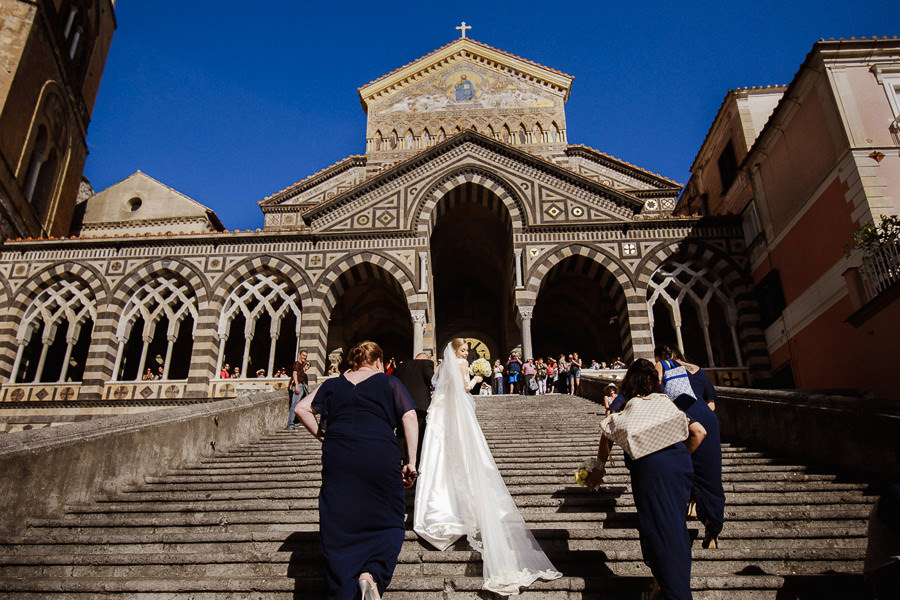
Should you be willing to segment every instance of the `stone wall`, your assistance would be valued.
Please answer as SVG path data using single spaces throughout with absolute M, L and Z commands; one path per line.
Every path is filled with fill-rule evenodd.
M 66 504 L 75 505 L 91 501 L 99 494 L 142 483 L 146 476 L 160 473 L 237 446 L 261 435 L 284 427 L 289 407 L 285 391 L 273 391 L 252 396 L 182 407 L 135 415 L 124 415 L 37 430 L 3 435 L 0 439 L 0 470 L 4 475 L 4 481 L 16 484 L 1 486 L 0 499 L 0 532 L 14 532 L 26 526 L 28 518 L 59 516 Z
M 854 474 L 882 479 L 897 478 L 900 471 L 900 402 L 877 401 L 854 397 L 829 396 L 796 391 L 762 390 L 716 386 L 719 398 L 715 405 L 723 441 L 742 444 L 812 464 L 819 464 Z M 598 377 L 582 378 L 580 395 L 602 404 L 605 387 L 610 381 Z

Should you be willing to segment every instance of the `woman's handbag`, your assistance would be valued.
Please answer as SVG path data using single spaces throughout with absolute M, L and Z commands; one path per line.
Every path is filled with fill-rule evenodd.
M 601 428 L 605 436 L 620 446 L 633 459 L 638 459 L 676 443 L 684 441 L 688 436 L 688 420 L 685 414 L 678 409 L 666 395 L 655 393 L 645 397 L 633 397 L 621 412 L 612 414 L 601 422 Z

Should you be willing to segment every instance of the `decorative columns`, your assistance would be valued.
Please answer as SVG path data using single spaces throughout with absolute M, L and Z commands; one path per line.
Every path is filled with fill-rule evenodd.
M 420 293 L 427 292 L 428 252 L 422 251 L 418 253 L 419 259 L 419 285 L 418 290 Z
M 424 335 L 426 320 L 426 310 L 410 310 L 410 313 L 413 324 L 413 356 L 424 351 Z
M 533 306 L 517 306 L 519 317 L 521 321 L 521 325 L 523 360 L 527 360 L 529 358 L 533 358 L 531 328 L 531 323 L 533 312 Z
M 515 273 L 516 288 L 519 289 L 524 287 L 523 279 L 522 266 L 522 248 L 515 248 L 514 251 Z

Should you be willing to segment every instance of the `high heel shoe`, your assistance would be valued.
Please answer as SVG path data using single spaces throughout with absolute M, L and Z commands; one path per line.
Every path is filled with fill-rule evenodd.
M 361 600 L 379 600 L 379 597 L 375 594 L 377 594 L 377 589 L 374 584 L 368 581 L 363 579 L 359 579 L 358 582 L 361 595 Z
M 718 540 L 717 536 L 713 536 L 707 529 L 705 532 L 704 538 L 702 541 L 702 547 L 705 549 L 718 549 Z

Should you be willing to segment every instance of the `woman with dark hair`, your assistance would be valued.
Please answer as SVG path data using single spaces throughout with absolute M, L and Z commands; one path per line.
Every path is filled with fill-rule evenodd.
M 704 442 L 691 456 L 694 474 L 693 485 L 688 512 L 689 516 L 696 516 L 704 526 L 704 535 L 702 543 L 703 548 L 717 548 L 719 535 L 723 529 L 724 519 L 725 496 L 722 484 L 722 457 L 719 424 L 716 416 L 712 409 L 715 405 L 716 393 L 710 380 L 700 367 L 686 361 L 678 350 L 668 345 L 659 345 L 655 350 L 658 374 L 663 362 L 674 363 L 684 368 L 695 397 L 684 394 L 672 398 L 676 405 L 693 421 L 701 423 L 708 433 Z
M 684 510 L 689 498 L 693 472 L 689 455 L 703 440 L 705 433 L 701 424 L 691 422 L 687 439 L 633 460 L 626 452 L 625 463 L 630 472 L 633 497 L 637 511 L 639 538 L 644 561 L 650 568 L 655 578 L 652 598 L 662 597 L 668 600 L 690 600 L 691 544 L 684 517 Z M 659 393 L 659 380 L 653 364 L 644 359 L 637 359 L 628 370 L 620 386 L 621 394 L 630 402 Z M 600 465 L 604 464 L 610 453 L 612 441 L 603 434 L 599 445 L 597 460 Z M 587 480 L 587 485 L 593 490 L 602 480 L 602 469 L 593 469 Z
M 322 484 L 319 497 L 321 547 L 325 561 L 328 598 L 336 600 L 378 599 L 390 583 L 405 534 L 405 495 L 403 489 L 412 485 L 417 475 L 416 468 L 418 425 L 414 402 L 400 381 L 383 373 L 383 352 L 375 342 L 363 341 L 350 350 L 347 360 L 351 368 L 341 376 L 328 379 L 298 404 L 296 414 L 307 429 L 322 442 Z M 401 423 L 406 440 L 407 464 L 401 469 L 398 442 L 394 431 Z M 321 427 L 316 421 L 315 414 L 321 415 Z

